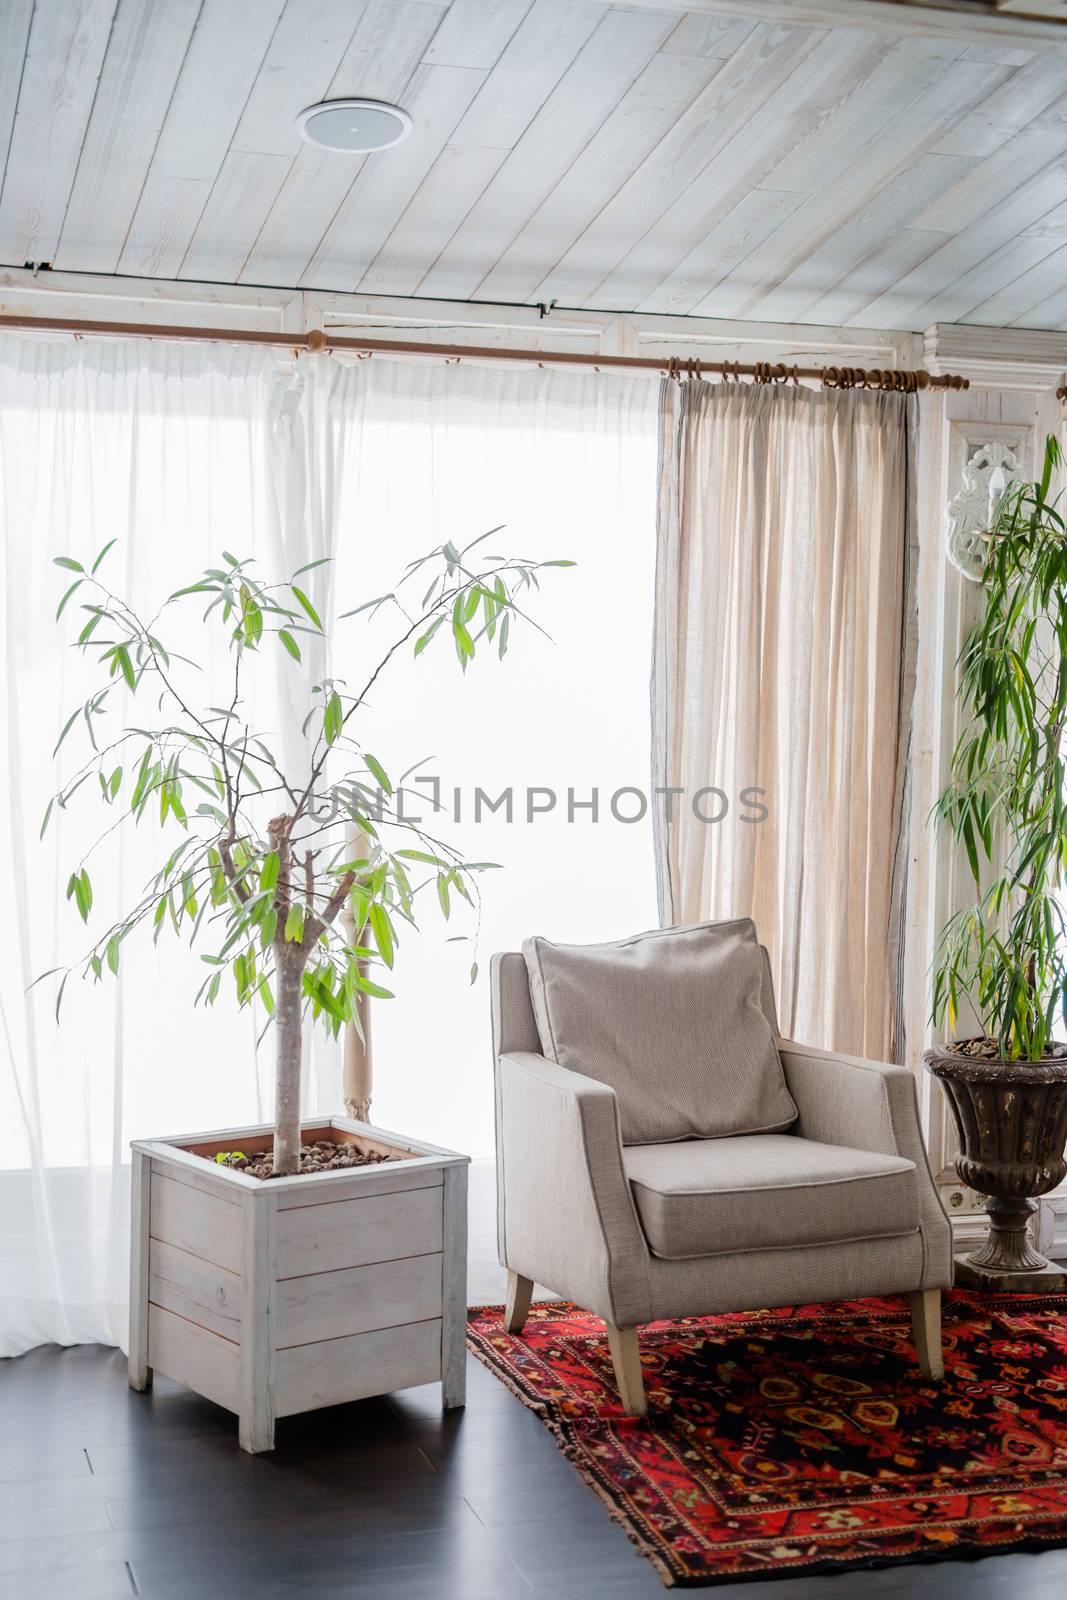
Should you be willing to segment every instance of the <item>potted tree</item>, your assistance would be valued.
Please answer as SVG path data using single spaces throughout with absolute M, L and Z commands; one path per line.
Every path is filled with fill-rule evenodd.
M 967 717 L 934 815 L 964 850 L 975 889 L 975 901 L 954 914 L 941 933 L 934 964 L 933 1019 L 951 1033 L 964 1006 L 978 1018 L 981 1033 L 926 1052 L 924 1062 L 945 1088 L 960 1135 L 960 1179 L 988 1198 L 989 1234 L 977 1250 L 957 1261 L 957 1282 L 994 1291 L 1067 1288 L 1067 1275 L 1034 1250 L 1026 1231 L 1037 1197 L 1058 1186 L 1067 1172 L 1067 1045 L 1062 1040 L 1067 994 L 1067 941 L 1063 905 L 1067 839 L 1064 732 L 1067 716 L 1067 526 L 1050 493 L 1061 452 L 1053 437 L 1048 438 L 1040 482 L 1009 485 L 998 502 L 981 565 L 982 607 L 959 656 L 959 693 Z
M 302 671 L 302 642 L 325 634 L 306 565 L 278 584 L 260 580 L 253 563 L 229 554 L 146 617 L 103 581 L 109 543 L 88 567 L 68 556 L 57 562 L 71 577 L 56 617 L 80 607 L 83 622 L 75 646 L 87 661 L 88 693 L 61 731 L 57 751 L 79 729 L 89 753 L 49 803 L 42 828 L 78 795 L 94 795 L 108 819 L 97 844 L 119 829 L 154 824 L 161 836 L 161 859 L 139 900 L 106 928 L 74 968 L 61 969 L 56 1012 L 72 972 L 99 981 L 120 971 L 125 942 L 141 927 L 207 944 L 201 1000 L 212 1005 L 231 981 L 240 1006 L 257 1006 L 276 1035 L 275 1124 L 138 1142 L 133 1148 L 129 1383 L 145 1390 L 157 1368 L 239 1414 L 241 1445 L 252 1452 L 272 1448 L 276 1417 L 441 1378 L 445 1407 L 464 1403 L 466 1158 L 341 1116 L 301 1122 L 303 1024 L 308 1017 L 336 1035 L 346 1026 L 359 1028 L 365 997 L 389 998 L 381 978 L 396 958 L 398 935 L 428 898 L 447 916 L 455 900 L 476 902 L 483 863 L 472 863 L 402 812 L 402 788 L 357 738 L 358 716 L 379 676 L 405 646 L 417 656 L 448 636 L 464 671 L 483 645 L 504 656 L 520 596 L 536 588 L 543 563 L 482 557 L 478 540 L 461 550 L 447 543 L 410 567 L 397 591 L 344 614 L 396 611 L 396 634 L 356 693 L 334 678 L 309 685 L 298 771 L 283 761 L 277 736 L 249 720 L 249 687 L 263 671 Z M 205 703 L 197 663 L 179 652 L 171 633 L 193 605 L 229 652 L 228 688 L 222 704 Z M 66 891 L 87 923 L 94 905 L 93 848 L 72 869 Z

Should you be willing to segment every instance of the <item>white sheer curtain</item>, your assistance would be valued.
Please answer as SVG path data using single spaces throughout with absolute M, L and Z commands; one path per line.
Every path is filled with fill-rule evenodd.
M 191 1006 L 204 969 L 196 956 L 173 943 L 133 940 L 125 948 L 121 981 L 95 985 L 70 980 L 57 1027 L 52 981 L 27 989 L 41 972 L 77 958 L 90 938 L 64 898 L 66 877 L 102 828 L 98 805 L 79 794 L 38 839 L 44 803 L 61 778 L 74 771 L 75 734 L 53 762 L 57 731 L 85 694 L 79 657 L 65 646 L 79 629 L 74 601 L 58 627 L 53 617 L 65 575 L 52 561 L 65 554 L 86 563 L 109 538 L 119 539 L 104 571 L 140 604 L 153 606 L 229 548 L 259 557 L 267 567 L 299 562 L 311 536 L 305 514 L 300 380 L 281 372 L 268 352 L 240 348 L 11 338 L 0 340 L 0 514 L 4 567 L 4 671 L 0 694 L 4 779 L 0 794 L 0 879 L 6 887 L 0 1008 L 0 1355 L 47 1340 L 116 1342 L 124 1339 L 127 1262 L 127 1148 L 130 1137 L 264 1119 L 270 1114 L 270 1052 L 257 1062 L 253 1019 L 224 1004 L 205 1012 Z M 94 854 L 93 877 L 100 916 L 130 904 L 159 859 L 148 829 Z M 226 652 L 205 655 L 206 632 L 195 641 L 207 698 L 227 670 Z M 256 713 L 272 722 L 277 708 L 260 703 Z
M 516 626 L 505 660 L 479 657 L 464 676 L 446 638 L 415 662 L 407 651 L 377 684 L 363 734 L 394 775 L 424 759 L 423 776 L 437 778 L 444 811 L 433 813 L 431 785 L 416 786 L 428 803 L 410 807 L 473 860 L 501 863 L 482 879 L 484 902 L 477 942 L 478 982 L 467 981 L 474 945 L 448 939 L 475 933 L 475 918 L 458 913 L 446 925 L 431 906 L 418 936 L 405 933 L 389 1001 L 374 1002 L 374 1120 L 478 1156 L 492 1153 L 492 1081 L 487 980 L 490 955 L 536 932 L 566 941 L 612 938 L 657 925 L 655 877 L 649 797 L 648 677 L 652 643 L 657 396 L 654 382 L 590 373 L 377 361 L 350 367 L 322 363 L 318 427 L 324 471 L 334 495 L 337 610 L 391 590 L 407 563 L 449 538 L 459 546 L 503 523 L 501 533 L 480 547 L 493 553 L 574 560 L 576 568 L 549 572 L 527 609 L 550 636 Z M 387 605 L 370 626 L 359 617 L 338 626 L 333 669 L 355 683 L 396 628 L 397 616 Z M 478 789 L 495 801 L 510 789 L 513 814 L 475 810 Z
M 7 337 L 0 340 L 0 545 L 3 549 L 5 670 L 0 688 L 0 881 L 5 887 L 0 983 L 0 1355 L 44 1342 L 124 1342 L 128 1235 L 127 1149 L 130 1138 L 265 1120 L 272 1114 L 272 1040 L 256 1058 L 254 1021 L 223 1001 L 205 1013 L 190 1005 L 204 968 L 176 944 L 128 943 L 119 982 L 69 984 L 58 1028 L 49 983 L 26 991 L 37 974 L 80 954 L 86 933 L 64 898 L 65 878 L 96 831 L 92 807 L 72 803 L 39 840 L 40 815 L 59 774 L 51 753 L 58 729 L 82 696 L 77 662 L 52 618 L 64 576 L 51 562 L 60 553 L 83 560 L 116 535 L 112 576 L 139 600 L 160 599 L 226 548 L 255 555 L 275 574 L 334 550 L 336 565 L 315 574 L 315 600 L 328 615 L 388 589 L 406 562 L 449 536 L 461 541 L 502 522 L 501 551 L 578 560 L 578 569 L 553 574 L 533 608 L 556 642 L 517 629 L 506 662 L 480 661 L 464 682 L 445 645 L 414 665 L 407 653 L 374 694 L 367 746 L 396 771 L 425 756 L 445 791 L 460 788 L 462 821 L 438 823 L 474 859 L 500 861 L 506 871 L 487 874 L 478 984 L 468 986 L 471 946 L 446 941 L 474 924 L 463 917 L 404 938 L 392 1001 L 376 1004 L 376 1121 L 484 1156 L 492 1150 L 487 957 L 534 931 L 573 939 L 620 935 L 656 921 L 650 823 L 614 821 L 609 799 L 621 786 L 648 789 L 647 671 L 651 639 L 656 429 L 654 386 L 607 377 L 378 363 L 344 367 L 325 357 L 303 358 L 294 371 L 260 350 Z M 94 878 L 98 903 L 119 905 L 141 886 L 154 859 L 149 836 L 99 858 Z M 255 709 L 299 760 L 302 706 L 289 674 Z M 339 1108 L 340 1051 L 317 1036 L 306 1081 L 309 1110 Z M 358 618 L 342 623 L 334 669 L 355 679 L 387 625 L 384 615 L 367 631 Z M 468 820 L 476 786 L 493 796 L 511 786 L 515 819 Z M 554 808 L 526 821 L 526 787 L 554 790 Z M 599 789 L 600 817 L 567 806 Z M 225 660 L 204 660 L 207 696 Z M 325 670 L 323 655 L 306 661 L 309 681 Z

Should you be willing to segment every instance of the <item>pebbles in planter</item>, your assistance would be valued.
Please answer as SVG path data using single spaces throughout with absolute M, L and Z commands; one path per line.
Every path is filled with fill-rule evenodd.
M 980 1037 L 959 1041 L 954 1041 L 944 1047 L 951 1053 L 968 1059 L 998 1061 L 1002 1059 L 1002 1053 L 998 1041 L 988 1037 Z M 1062 1060 L 1067 1058 L 1067 1041 L 1050 1041 L 1041 1060 Z
M 300 1174 L 305 1175 L 380 1164 L 391 1161 L 395 1157 L 374 1151 L 364 1151 L 352 1143 L 324 1140 L 308 1145 L 301 1145 Z M 266 1180 L 273 1177 L 273 1151 L 268 1150 L 247 1155 L 241 1151 L 221 1152 L 214 1158 L 216 1163 L 242 1171 L 253 1177 Z

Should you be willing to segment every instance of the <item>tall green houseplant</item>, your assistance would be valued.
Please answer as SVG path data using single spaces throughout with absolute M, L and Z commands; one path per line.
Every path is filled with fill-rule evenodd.
M 980 1021 L 982 1036 L 927 1053 L 927 1064 L 945 1083 L 961 1137 L 960 1175 L 989 1199 L 992 1232 L 985 1246 L 967 1261 L 985 1284 L 994 1276 L 1036 1276 L 1047 1285 L 1048 1264 L 1031 1248 L 1024 1232 L 1034 1199 L 1063 1180 L 1067 1115 L 1067 954 L 1064 894 L 1067 858 L 1064 733 L 1067 722 L 1067 526 L 1052 489 L 1062 458 L 1056 439 L 1048 437 L 1039 482 L 1010 484 L 998 503 L 987 537 L 979 616 L 966 637 L 957 666 L 964 725 L 935 814 L 965 856 L 974 886 L 974 900 L 953 915 L 940 935 L 933 973 L 933 1018 L 951 1037 L 966 1003 Z
M 75 799 L 93 798 L 107 819 L 101 834 L 71 869 L 66 891 L 86 923 L 100 898 L 95 852 L 118 829 L 156 826 L 162 856 L 140 899 L 112 920 L 75 967 L 62 970 L 57 1009 L 72 971 L 97 980 L 120 970 L 124 944 L 141 927 L 160 939 L 168 930 L 202 947 L 207 970 L 200 997 L 211 1005 L 227 979 L 240 1006 L 257 1006 L 276 1034 L 276 1094 L 273 1172 L 279 1177 L 299 1171 L 303 1017 L 308 1014 L 336 1035 L 345 1023 L 358 1025 L 360 996 L 390 997 L 379 976 L 393 966 L 401 933 L 428 899 L 447 916 L 456 898 L 473 903 L 483 863 L 468 862 L 446 842 L 403 815 L 396 784 L 359 736 L 360 714 L 383 670 L 406 648 L 417 657 L 446 638 L 464 671 L 483 646 L 504 657 L 513 621 L 526 617 L 519 600 L 537 589 L 545 563 L 482 556 L 482 536 L 461 550 L 448 542 L 409 567 L 397 590 L 342 615 L 393 613 L 397 619 L 395 636 L 358 689 L 332 677 L 305 687 L 304 749 L 299 770 L 287 768 L 277 732 L 250 721 L 251 679 L 280 665 L 301 672 L 301 641 L 327 633 L 311 594 L 315 561 L 276 583 L 261 579 L 253 562 L 228 553 L 146 616 L 105 582 L 107 545 L 88 568 L 71 556 L 57 560 L 70 579 L 56 616 L 81 614 L 74 647 L 84 658 L 88 693 L 61 729 L 56 752 L 79 729 L 89 751 L 49 803 L 42 829 Z M 226 695 L 208 694 L 198 662 L 180 653 L 169 631 L 179 612 L 194 606 L 204 611 L 197 628 L 219 630 L 230 665 Z

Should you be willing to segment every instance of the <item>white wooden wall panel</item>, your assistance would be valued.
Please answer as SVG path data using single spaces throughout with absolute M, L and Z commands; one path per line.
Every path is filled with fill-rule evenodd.
M 604 16 L 600 0 L 536 0 L 454 133 L 452 143 L 496 148 L 505 153 L 516 144 Z
M 499 148 L 447 143 L 363 276 L 360 288 L 366 293 L 414 294 L 422 275 L 421 262 L 436 260 L 454 232 L 456 217 L 465 215 L 481 195 L 507 155 Z
M 20 265 L 27 259 L 53 261 L 110 34 L 116 0 L 37 0 L 27 40 L 18 91 L 17 107 L 0 196 L 0 261 Z
M 302 144 L 261 231 L 237 277 L 248 283 L 299 284 L 316 248 L 365 164 L 365 158 L 342 156 Z M 446 14 L 446 6 L 417 3 L 413 0 L 371 0 L 361 16 L 338 70 L 319 92 L 324 99 L 359 95 L 393 102 L 402 101 L 413 74 Z
M 301 137 L 294 121 L 296 112 L 319 100 L 338 69 L 367 5 L 367 0 L 288 0 L 245 104 L 232 143 L 235 150 L 268 155 L 288 155 L 295 158 L 301 147 Z
M 657 197 L 653 190 L 645 233 L 589 297 L 586 303 L 606 307 L 620 294 L 627 305 L 674 314 L 694 305 L 709 285 L 704 275 L 705 243 L 721 223 L 761 185 L 780 193 L 788 189 L 771 178 L 782 160 L 854 91 L 854 75 L 865 76 L 886 51 L 887 41 L 839 33 L 820 40 L 801 62 L 785 40 L 773 71 L 765 61 L 750 85 L 743 85 L 742 105 L 751 95 L 766 101 L 766 112 L 749 122 L 730 101 L 712 127 L 714 151 L 694 178 L 685 160 L 676 169 L 669 191 Z M 715 83 L 730 77 L 731 61 Z M 625 188 L 618 199 L 625 204 Z
M 755 317 L 772 321 L 814 320 L 843 321 L 900 273 L 899 263 L 882 266 L 883 277 L 873 279 L 859 270 L 873 258 L 874 266 L 883 261 L 887 250 L 900 237 L 906 239 L 905 254 L 920 249 L 925 238 L 927 254 L 941 241 L 941 235 L 906 232 L 917 213 L 965 174 L 972 164 L 965 157 L 928 153 L 880 189 L 876 197 L 807 252 L 803 261 L 783 276 L 773 287 L 762 291 L 752 310 Z M 827 318 L 813 314 L 814 304 L 832 295 L 839 285 L 847 296 L 866 286 L 866 293 L 844 314 L 835 308 Z
M 766 290 L 801 265 L 826 237 L 873 200 L 881 188 L 919 157 L 931 138 L 957 116 L 960 104 L 971 94 L 977 82 L 990 82 L 1001 69 L 978 64 L 961 62 L 940 73 L 935 67 L 924 91 L 869 143 L 858 147 L 830 190 L 811 195 L 765 243 L 756 257 L 698 304 L 700 313 L 752 317 Z M 776 171 L 768 181 L 775 184 L 780 176 Z
M 756 24 L 754 19 L 719 15 L 701 15 L 692 11 L 680 20 L 664 47 L 664 51 L 690 55 L 704 55 L 727 59 L 752 32 Z
M 1034 57 L 979 105 L 978 109 L 960 120 L 953 129 L 935 148 L 939 153 L 980 157 L 995 153 L 1008 139 L 1038 117 L 1046 121 L 1063 121 L 1064 63 L 1060 56 L 1043 54 Z M 991 59 L 1003 60 L 999 51 Z
M 872 245 L 867 256 L 830 290 L 816 298 L 797 320 L 861 327 L 867 325 L 866 309 L 892 283 L 907 274 L 943 244 L 944 235 L 904 228 L 884 239 L 882 243 Z
M 756 30 L 742 41 L 734 55 L 725 60 L 708 87 L 680 116 L 669 134 L 639 168 L 619 185 L 619 191 L 571 246 L 538 288 L 537 299 L 557 298 L 562 304 L 585 305 L 632 248 L 662 217 L 666 209 L 696 180 L 703 186 L 703 174 L 748 115 L 758 116 L 794 67 L 804 61 L 822 42 L 822 34 L 793 29 Z
M 618 190 L 620 172 L 632 171 L 654 152 L 684 109 L 704 90 L 721 63 L 714 58 L 659 53 L 647 65 L 581 152 L 581 160 L 572 165 L 513 239 L 491 271 L 476 285 L 476 297 L 496 301 L 528 300 L 569 242 L 578 237 Z
M 518 142 L 474 208 L 461 223 L 450 244 L 419 284 L 419 293 L 449 299 L 466 299 L 505 250 L 527 219 L 564 174 L 670 32 L 669 19 L 642 11 L 608 11 Z
M 153 157 L 152 170 L 157 175 L 215 180 L 261 69 L 285 0 L 260 0 L 252 8 L 243 0 L 206 0 Z
M 1067 324 L 1067 213 L 1057 185 L 1067 152 L 1067 27 L 910 5 L 829 0 L 664 0 L 55 0 L 5 0 L 0 75 L 0 151 L 8 151 L 0 200 L 0 264 L 197 281 L 556 305 L 663 314 L 919 327 L 956 317 L 1036 327 Z M 300 140 L 293 118 L 313 100 L 357 94 L 400 102 L 416 114 L 414 138 L 368 158 L 318 151 Z
M 952 287 L 951 293 L 937 296 L 938 306 L 964 305 L 966 309 L 950 319 L 1005 327 L 1015 320 L 1062 282 L 1063 265 L 1062 256 L 1063 241 L 1051 236 L 1025 235 L 1008 241 L 993 255 L 985 258 L 969 273 L 963 274 Z M 1005 287 L 992 296 L 976 301 L 975 296 L 982 293 L 991 271 L 1009 278 Z
M 863 310 L 864 319 L 879 326 L 924 327 L 935 321 L 965 320 L 965 313 L 984 297 L 977 291 L 989 281 L 978 268 L 1000 248 L 1007 251 L 1001 262 L 1002 282 L 1015 276 L 1015 236 L 1061 202 L 1067 177 L 1067 166 L 1057 162 L 1019 192 L 1005 198 L 990 214 L 982 227 L 980 253 L 969 234 L 951 235 L 943 245 Z
M 426 64 L 449 67 L 468 67 L 487 71 L 493 67 L 530 8 L 531 0 L 454 0 L 424 57 Z
M 484 70 L 451 66 L 421 65 L 414 74 L 406 99 L 415 124 L 412 134 L 394 152 L 396 158 L 387 165 L 367 160 L 324 236 L 301 282 L 314 287 L 355 289 L 381 247 L 421 185 L 440 150 L 484 80 Z
M 137 204 L 200 11 L 200 0 L 144 0 L 140 6 L 120 5 L 116 14 L 53 265 L 108 273 L 116 269 L 129 222 Z
M 160 276 L 176 276 L 220 173 L 245 104 L 258 75 L 285 0 L 260 0 L 252 9 L 238 0 L 205 0 L 153 156 L 146 183 L 123 240 L 120 270 L 142 273 L 158 270 Z M 80 268 L 75 238 L 67 235 L 63 265 Z M 162 270 L 149 265 L 155 257 L 164 263 Z
M 211 195 L 213 185 L 209 179 L 169 177 L 150 174 L 146 180 L 118 262 L 118 271 L 125 276 L 177 279 L 188 246 Z
M 179 275 L 184 278 L 206 281 L 233 281 L 239 276 L 269 214 L 273 201 L 292 164 L 289 157 L 231 149 L 225 158 L 182 260 Z
M 5 0 L 3 15 L 3 46 L 0 50 L 0 170 L 6 169 L 7 159 L 17 108 L 34 5 L 34 0 Z
M 445 251 L 421 281 L 418 292 L 431 296 L 461 299 L 471 295 L 489 267 L 497 261 L 526 220 L 564 174 L 672 29 L 668 18 L 645 12 L 608 11 L 472 210 L 462 222 Z
M 1015 135 L 995 152 L 979 161 L 968 174 L 937 200 L 930 203 L 915 219 L 915 227 L 955 235 L 977 229 L 990 214 L 996 212 L 1002 202 L 1030 181 L 1040 181 L 1046 171 L 1058 165 L 1067 151 L 1067 127 L 1040 124 Z

